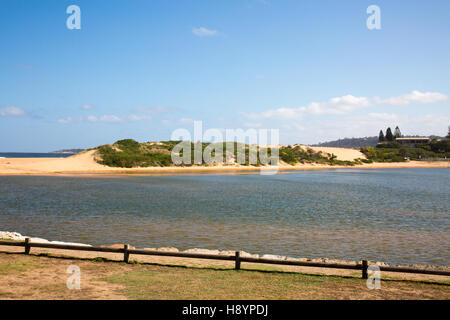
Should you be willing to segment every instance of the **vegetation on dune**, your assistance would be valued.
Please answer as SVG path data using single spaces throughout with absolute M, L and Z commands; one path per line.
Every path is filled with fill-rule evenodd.
M 113 167 L 126 167 L 124 168 L 158 166 L 163 167 L 177 165 L 172 162 L 171 153 L 174 149 L 181 141 L 172 141 L 150 142 L 140 143 L 132 139 L 124 139 L 116 142 L 112 145 L 103 145 L 97 148 L 98 156 L 97 161 L 102 164 Z M 212 157 L 218 156 L 222 163 L 229 163 L 230 158 L 236 159 L 239 150 L 243 150 L 244 160 L 242 164 L 260 166 L 260 153 L 263 149 L 257 147 L 256 157 L 255 161 L 251 161 L 250 156 L 250 146 L 238 143 L 219 143 L 223 146 L 216 144 L 196 142 L 184 142 L 190 145 L 186 146 L 190 151 L 191 155 L 190 164 L 180 164 L 180 166 L 201 165 L 207 165 L 203 156 L 206 151 L 210 151 Z M 200 156 L 195 157 L 197 145 L 197 150 L 201 150 Z M 269 147 L 266 152 L 270 157 L 271 151 Z M 183 150 L 180 150 L 179 157 L 183 157 Z M 204 150 L 211 147 L 211 150 Z
M 377 162 L 403 162 L 408 160 L 437 159 L 450 158 L 450 140 L 438 140 L 434 139 L 430 143 L 416 144 L 415 147 L 407 146 L 401 144 L 397 142 L 392 142 L 380 144 L 375 147 L 376 148 L 370 147 L 361 148 L 361 152 L 365 154 L 368 159 Z
M 102 164 L 113 167 L 123 167 L 127 168 L 136 167 L 163 166 L 167 166 L 171 165 L 170 147 L 170 143 L 160 145 L 145 143 L 141 144 L 131 139 L 118 140 L 114 145 L 105 145 L 98 147 L 98 152 L 100 156 L 99 162 Z
M 184 149 L 174 149 L 183 141 L 175 141 L 149 142 L 140 143 L 132 139 L 117 140 L 113 145 L 103 145 L 97 148 L 97 162 L 112 167 L 121 167 L 125 168 L 142 167 L 191 166 L 193 165 L 226 164 L 238 163 L 245 166 L 262 166 L 261 157 L 262 152 L 270 157 L 273 149 L 233 142 L 208 143 L 202 142 L 193 142 L 185 141 Z M 315 151 L 311 148 L 298 145 L 290 146 L 280 146 L 279 151 L 279 160 L 290 165 L 305 164 L 316 164 L 352 166 L 365 163 L 380 162 L 402 162 L 410 160 L 437 159 L 450 158 L 450 139 L 433 140 L 428 143 L 417 144 L 413 146 L 403 145 L 394 140 L 402 134 L 397 126 L 394 135 L 388 127 L 386 136 L 380 131 L 379 139 L 384 140 L 375 147 L 363 147 L 359 149 L 368 159 L 356 159 L 352 161 L 346 161 L 337 159 L 336 155 L 319 151 Z M 185 151 L 190 149 L 190 163 L 173 163 L 171 153 L 175 152 L 182 158 Z M 205 161 L 205 154 L 210 154 L 213 161 Z M 252 157 L 252 150 L 256 150 Z
M 300 146 L 295 146 L 281 147 L 279 151 L 280 160 L 281 160 L 291 165 L 295 165 L 299 163 L 303 164 L 308 163 L 312 163 L 332 165 L 345 165 L 352 166 L 356 164 L 360 164 L 366 160 L 364 159 L 357 159 L 353 161 L 346 161 L 337 159 L 336 155 L 322 152 L 317 152 L 310 148 L 306 148 L 306 150 Z
M 215 162 L 224 163 L 239 163 L 245 166 L 260 166 L 264 164 L 261 161 L 262 152 L 270 158 L 272 154 L 272 148 L 263 148 L 235 142 L 212 143 L 192 142 L 184 142 L 187 149 L 190 150 L 191 155 L 190 164 L 173 164 L 171 154 L 174 149 L 181 141 L 174 141 L 150 142 L 140 143 L 132 139 L 125 139 L 118 141 L 111 145 L 103 145 L 97 148 L 97 161 L 102 164 L 113 167 L 122 167 L 126 168 L 158 166 L 162 167 L 171 166 L 209 165 L 205 162 L 204 154 L 211 154 L 211 156 L 217 158 Z M 279 150 L 279 159 L 284 162 L 293 165 L 300 163 L 313 163 L 335 165 L 351 165 L 360 164 L 365 160 L 359 159 L 352 161 L 346 161 L 338 160 L 335 155 L 315 151 L 310 148 L 305 149 L 300 146 L 282 146 Z M 180 157 L 183 157 L 183 149 L 178 152 Z M 251 155 L 251 150 L 256 150 L 254 158 Z M 201 152 L 196 156 L 196 150 Z
M 397 125 L 393 135 L 390 128 L 387 128 L 385 136 L 382 130 L 380 130 L 378 141 L 380 142 L 374 147 L 365 147 L 361 148 L 361 152 L 365 154 L 368 159 L 377 162 L 404 162 L 410 160 L 437 159 L 450 158 L 450 143 L 449 136 L 446 138 L 442 138 L 434 136 L 430 136 L 431 141 L 424 143 L 419 143 L 409 142 L 406 144 L 402 144 L 397 141 L 398 138 L 402 138 L 403 136 L 398 126 Z M 423 138 L 421 137 L 408 137 L 412 142 L 416 138 Z M 450 133 L 450 125 L 449 127 L 449 135 Z

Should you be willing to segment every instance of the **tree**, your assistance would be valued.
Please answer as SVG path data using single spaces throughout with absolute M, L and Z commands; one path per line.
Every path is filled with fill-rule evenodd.
M 379 133 L 379 137 L 378 141 L 380 142 L 384 142 L 385 141 L 385 137 L 383 132 L 381 129 Z
M 393 135 L 390 127 L 388 127 L 386 131 L 386 137 L 385 135 L 386 141 L 390 141 L 390 142 L 394 141 L 394 137 Z
M 329 155 L 330 166 L 331 164 L 332 166 L 337 158 L 337 157 L 336 155 L 332 153 L 333 154 Z
M 402 135 L 400 130 L 398 126 L 395 128 L 394 135 L 395 138 L 400 138 Z
M 448 127 L 448 133 L 446 138 L 449 139 L 450 139 L 450 124 Z

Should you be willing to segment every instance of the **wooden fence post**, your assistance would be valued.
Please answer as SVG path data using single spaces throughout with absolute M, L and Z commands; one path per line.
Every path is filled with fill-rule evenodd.
M 236 251 L 235 254 L 235 269 L 238 270 L 240 269 L 240 262 L 241 264 L 240 257 L 240 251 Z
M 29 254 L 30 252 L 30 238 L 25 238 L 25 254 Z
M 368 265 L 368 261 L 366 260 L 362 260 L 362 278 L 364 279 L 368 279 L 368 271 L 367 273 Z
M 129 246 L 130 245 L 126 244 L 124 246 L 124 262 L 128 263 L 129 261 L 129 253 L 128 248 L 129 250 Z

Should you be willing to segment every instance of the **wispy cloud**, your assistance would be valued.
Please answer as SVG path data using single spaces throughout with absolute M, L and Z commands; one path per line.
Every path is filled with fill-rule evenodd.
M 345 96 L 333 98 L 326 102 L 312 102 L 306 106 L 303 106 L 295 108 L 281 108 L 269 110 L 258 113 L 242 113 L 250 119 L 272 119 L 285 120 L 300 119 L 306 114 L 322 115 L 327 114 L 344 114 L 354 110 L 365 108 L 370 105 L 369 99 L 365 97 L 356 97 L 352 95 L 347 95 Z
M 341 116 L 338 120 L 334 117 L 330 118 L 313 118 L 300 123 L 295 121 L 285 122 L 279 125 L 280 131 L 280 139 L 286 143 L 315 143 L 334 140 L 342 138 L 346 138 L 370 136 L 377 136 L 381 128 L 383 131 L 388 127 L 394 128 L 398 125 L 404 135 L 422 135 L 427 136 L 432 134 L 439 135 L 445 135 L 447 132 L 447 126 L 450 121 L 450 117 L 436 114 L 414 115 L 410 115 L 391 113 L 368 113 L 370 114 L 347 115 Z
M 177 121 L 181 124 L 190 124 L 194 123 L 194 120 L 190 118 L 182 118 Z
M 12 106 L 6 106 L 8 107 L 4 107 L 0 108 L 0 116 L 3 117 L 19 117 L 26 116 L 27 114 L 24 110 L 18 107 Z
M 63 124 L 64 124 L 73 122 L 74 120 L 74 118 L 70 117 L 64 117 L 66 118 L 61 118 L 56 121 Z
M 218 34 L 217 30 L 213 30 L 202 27 L 194 28 L 196 27 L 192 28 L 192 33 L 197 36 L 201 37 L 214 36 Z
M 147 115 L 137 114 L 130 114 L 122 116 L 112 115 L 102 115 L 98 116 L 94 115 L 90 115 L 86 117 L 72 117 L 70 116 L 58 119 L 57 122 L 63 124 L 71 123 L 76 122 L 80 122 L 103 123 L 118 123 L 130 121 L 149 121 L 153 118 Z
M 137 108 L 137 111 L 144 113 L 154 114 L 169 113 L 180 112 L 183 110 L 182 109 L 175 107 L 170 107 L 158 106 L 150 107 L 145 106 Z
M 87 117 L 87 121 L 92 122 L 122 122 L 123 120 L 119 117 L 115 115 L 105 115 L 97 117 L 98 116 L 96 116 L 91 115 Z
M 377 97 L 374 99 L 377 104 L 387 104 L 396 106 L 407 105 L 414 103 L 434 103 L 439 101 L 443 101 L 448 99 L 447 95 L 437 92 L 422 92 L 415 90 L 410 93 L 399 96 L 386 99 L 382 99 Z
M 258 128 L 262 126 L 262 123 L 258 122 L 243 122 L 242 125 L 247 128 Z
M 401 106 L 415 103 L 428 104 L 437 102 L 447 100 L 448 96 L 442 93 L 436 92 L 422 92 L 415 90 L 410 93 L 395 97 L 391 97 L 386 99 L 382 99 L 378 97 L 371 98 L 365 97 L 358 97 L 351 95 L 347 95 L 333 98 L 325 102 L 312 102 L 305 106 L 290 108 L 284 108 L 272 109 L 256 113 L 241 113 L 246 117 L 253 120 L 262 119 L 290 120 L 299 119 L 308 114 L 313 115 L 334 115 L 347 114 L 354 111 L 377 105 L 384 105 Z
M 385 129 L 390 126 L 392 128 L 398 125 L 401 129 L 403 134 L 408 135 L 420 135 L 445 134 L 450 117 L 435 114 L 415 115 L 409 115 L 390 113 L 370 113 L 366 115 L 345 116 L 337 121 L 330 119 L 323 121 L 316 120 L 307 123 L 307 132 L 314 132 L 314 138 L 310 137 L 307 138 L 322 141 L 333 140 L 338 138 L 349 137 L 376 136 L 380 129 Z
M 80 108 L 84 110 L 88 110 L 93 109 L 93 106 L 89 104 L 85 104 L 80 107 Z
M 131 114 L 126 118 L 130 121 L 137 121 L 148 120 L 146 121 L 152 120 L 152 117 L 147 115 L 141 115 Z

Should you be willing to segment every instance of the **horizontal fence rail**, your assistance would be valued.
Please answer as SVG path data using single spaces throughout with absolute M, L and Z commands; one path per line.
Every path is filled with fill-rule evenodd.
M 225 255 L 203 254 L 180 252 L 175 252 L 159 251 L 139 249 L 129 249 L 129 245 L 125 244 L 123 248 L 114 248 L 76 245 L 45 243 L 32 243 L 28 237 L 23 241 L 0 241 L 0 246 L 17 246 L 25 248 L 25 253 L 29 255 L 31 247 L 38 248 L 44 248 L 83 251 L 99 252 L 120 253 L 124 255 L 124 261 L 128 263 L 130 254 L 139 255 L 160 256 L 205 259 L 235 261 L 235 269 L 239 271 L 241 262 L 266 264 L 285 265 L 311 267 L 356 270 L 361 270 L 363 279 L 368 279 L 368 264 L 367 260 L 362 260 L 362 263 L 353 265 L 344 264 L 312 262 L 304 261 L 282 260 L 262 258 L 242 257 L 240 251 L 236 251 L 234 255 Z M 446 271 L 419 269 L 400 267 L 378 266 L 381 271 L 407 273 L 437 275 L 450 276 L 450 272 Z

